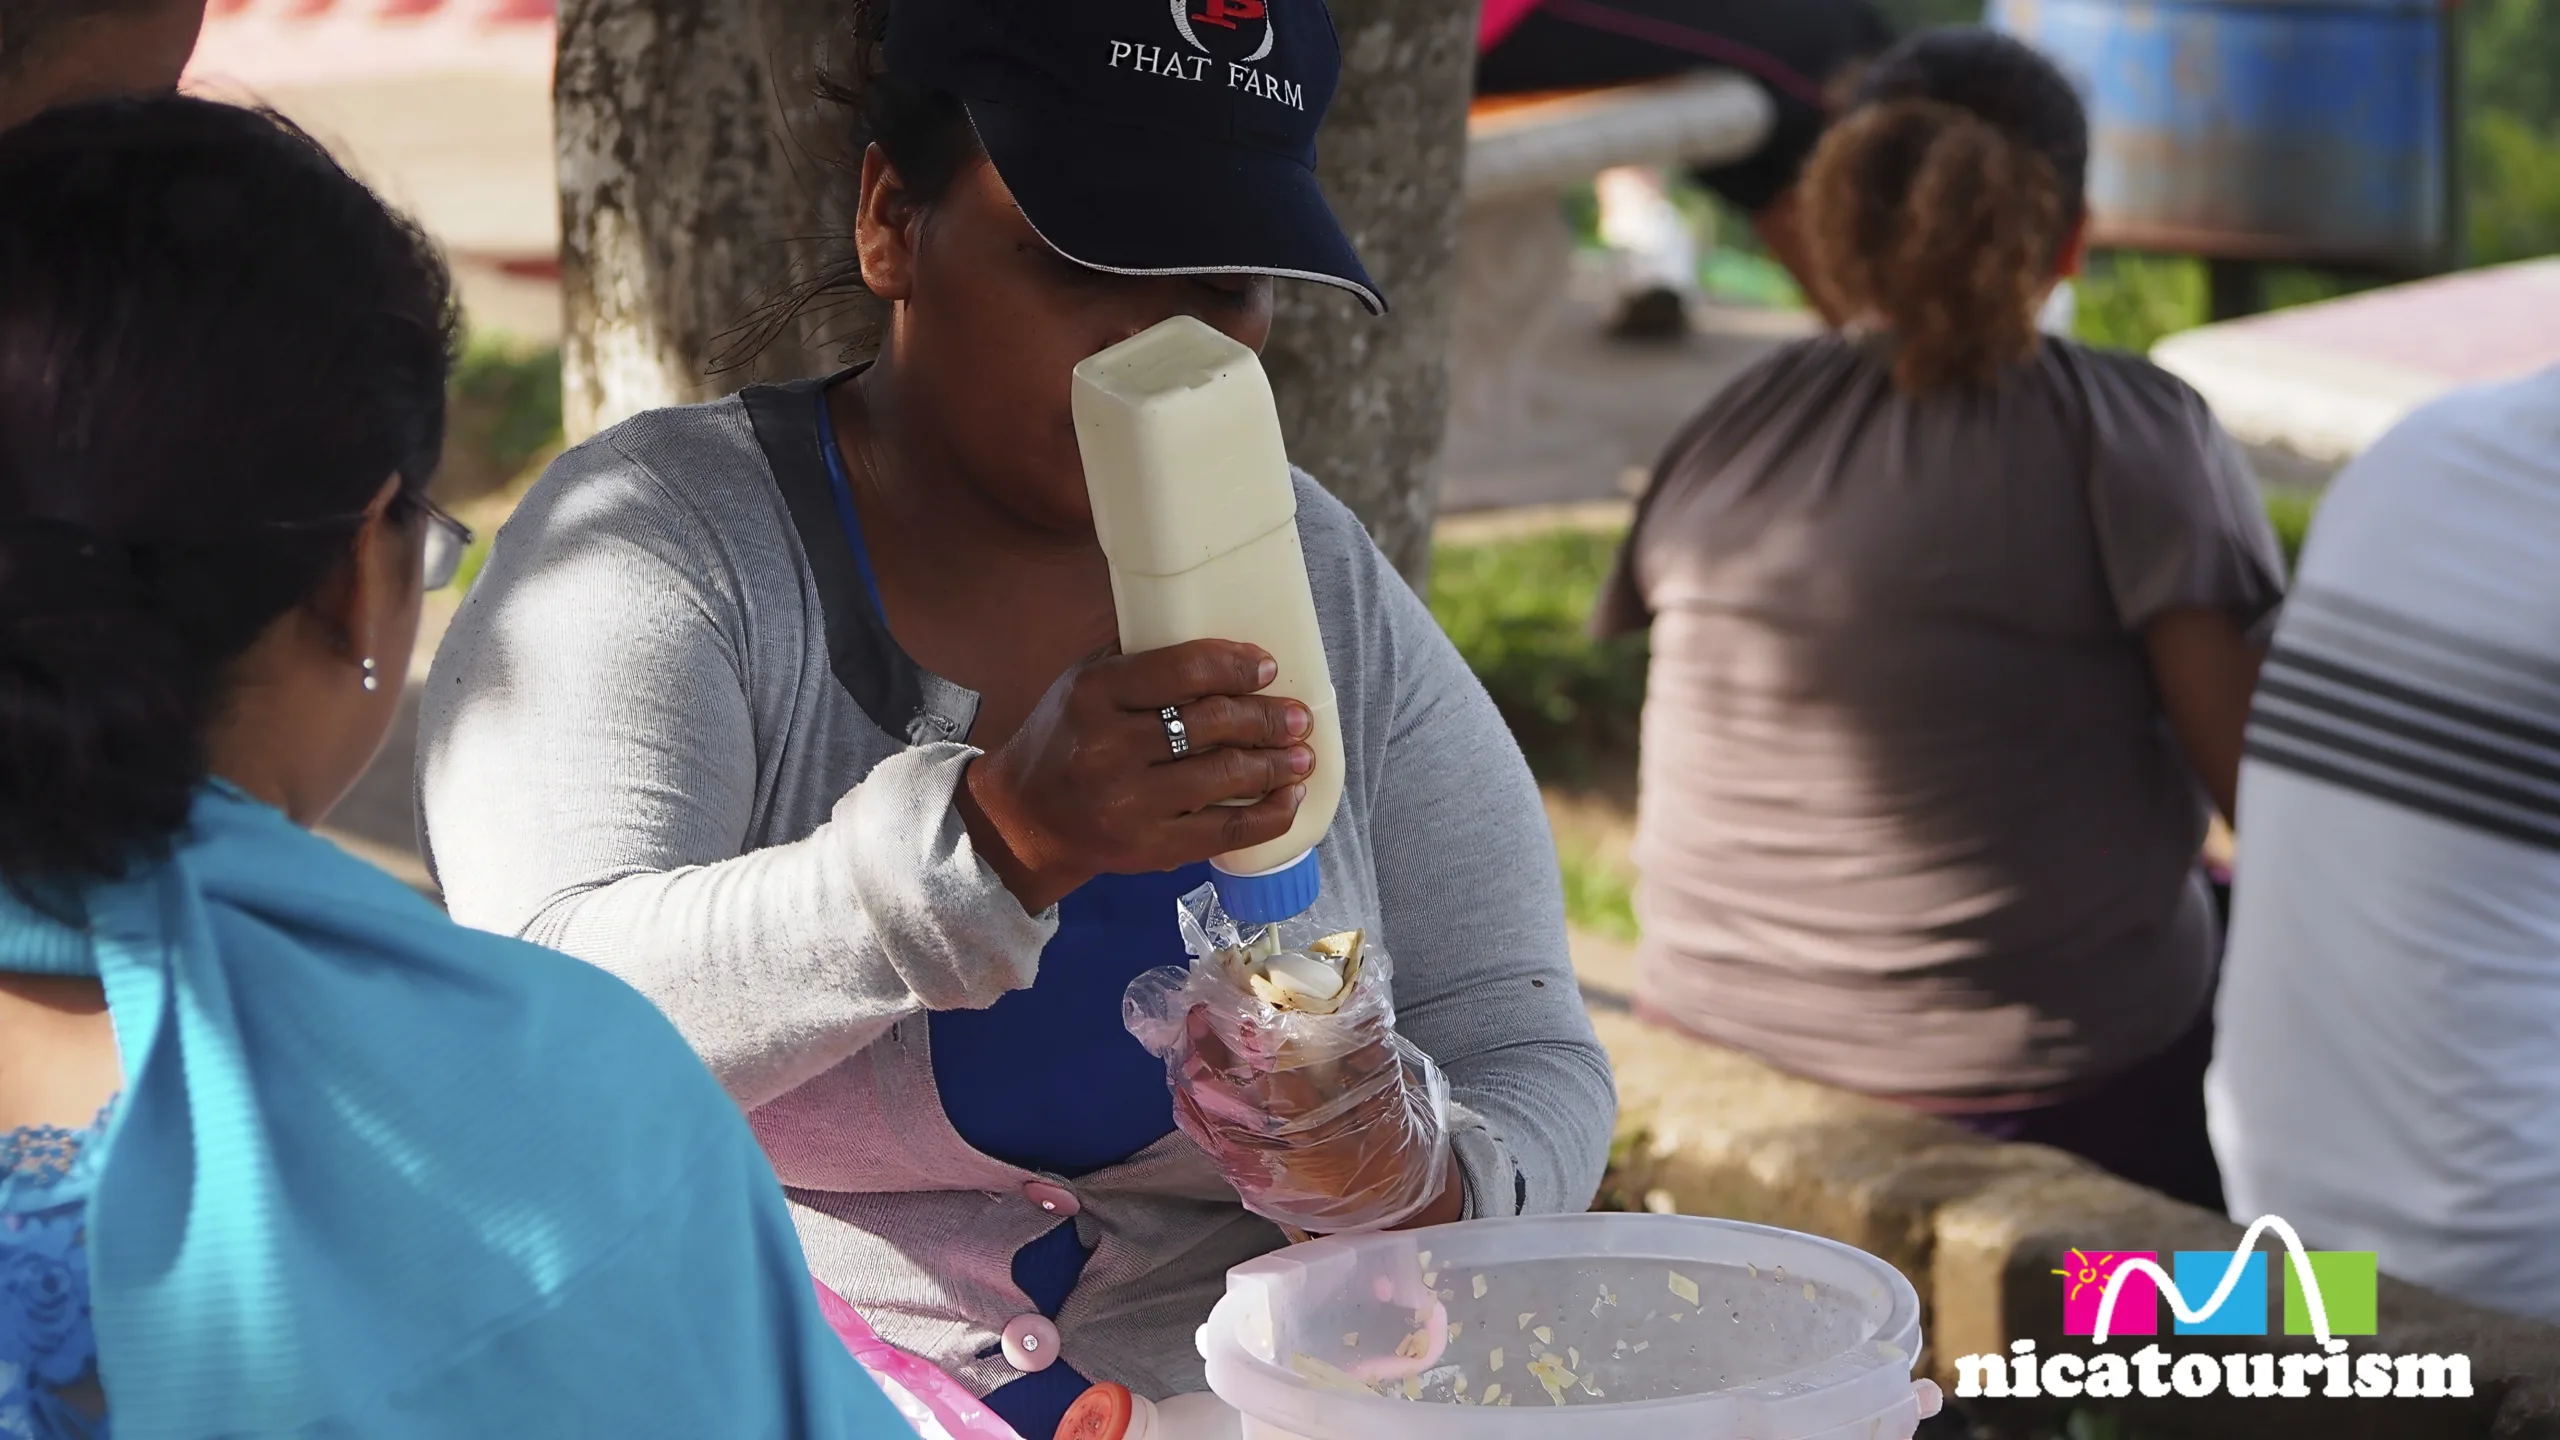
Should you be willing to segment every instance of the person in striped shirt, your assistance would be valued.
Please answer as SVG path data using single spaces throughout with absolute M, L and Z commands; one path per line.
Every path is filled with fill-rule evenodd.
M 2207 1093 L 2211 1132 L 2235 1217 L 2283 1214 L 2315 1248 L 2376 1251 L 2385 1271 L 2481 1303 L 2560 1322 L 2560 560 L 2560 368 L 2525 379 L 2457 392 L 2414 414 L 2342 473 L 2323 501 L 2256 695 L 2240 775 L 2233 921 Z

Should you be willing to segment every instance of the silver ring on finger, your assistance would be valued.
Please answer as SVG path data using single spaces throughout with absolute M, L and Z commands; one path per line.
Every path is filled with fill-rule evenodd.
M 1187 725 L 1182 718 L 1177 707 L 1167 705 L 1158 714 L 1163 725 L 1172 757 L 1177 760 L 1187 757 L 1191 749 L 1191 740 Z

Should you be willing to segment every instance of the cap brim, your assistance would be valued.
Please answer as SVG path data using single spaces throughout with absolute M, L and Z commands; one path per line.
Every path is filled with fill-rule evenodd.
M 1372 314 L 1386 314 L 1387 304 L 1332 212 L 1312 172 L 1284 155 L 1240 144 L 1209 143 L 1064 111 L 971 100 L 965 106 L 990 161 L 1035 229 L 1063 257 L 1093 270 L 1122 275 L 1256 274 L 1317 282 L 1352 292 Z

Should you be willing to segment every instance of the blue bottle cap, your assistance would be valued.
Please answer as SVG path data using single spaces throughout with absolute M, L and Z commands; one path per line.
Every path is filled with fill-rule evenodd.
M 1310 849 L 1295 861 L 1259 874 L 1236 874 L 1212 864 L 1212 880 L 1222 909 L 1240 925 L 1265 925 L 1294 918 L 1312 908 L 1322 892 L 1317 850 Z

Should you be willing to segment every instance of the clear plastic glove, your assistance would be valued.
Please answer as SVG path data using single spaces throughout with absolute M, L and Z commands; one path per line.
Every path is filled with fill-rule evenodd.
M 1203 886 L 1178 903 L 1191 965 L 1151 971 L 1132 982 L 1124 995 L 1124 1020 L 1132 1035 L 1166 1062 L 1178 1127 L 1211 1157 L 1250 1210 L 1308 1234 L 1340 1234 L 1391 1227 L 1425 1210 L 1442 1192 L 1448 1173 L 1448 1086 L 1436 1063 L 1395 1032 L 1390 963 L 1382 949 L 1352 936 L 1323 937 L 1303 921 L 1242 930 L 1218 907 L 1212 887 Z

